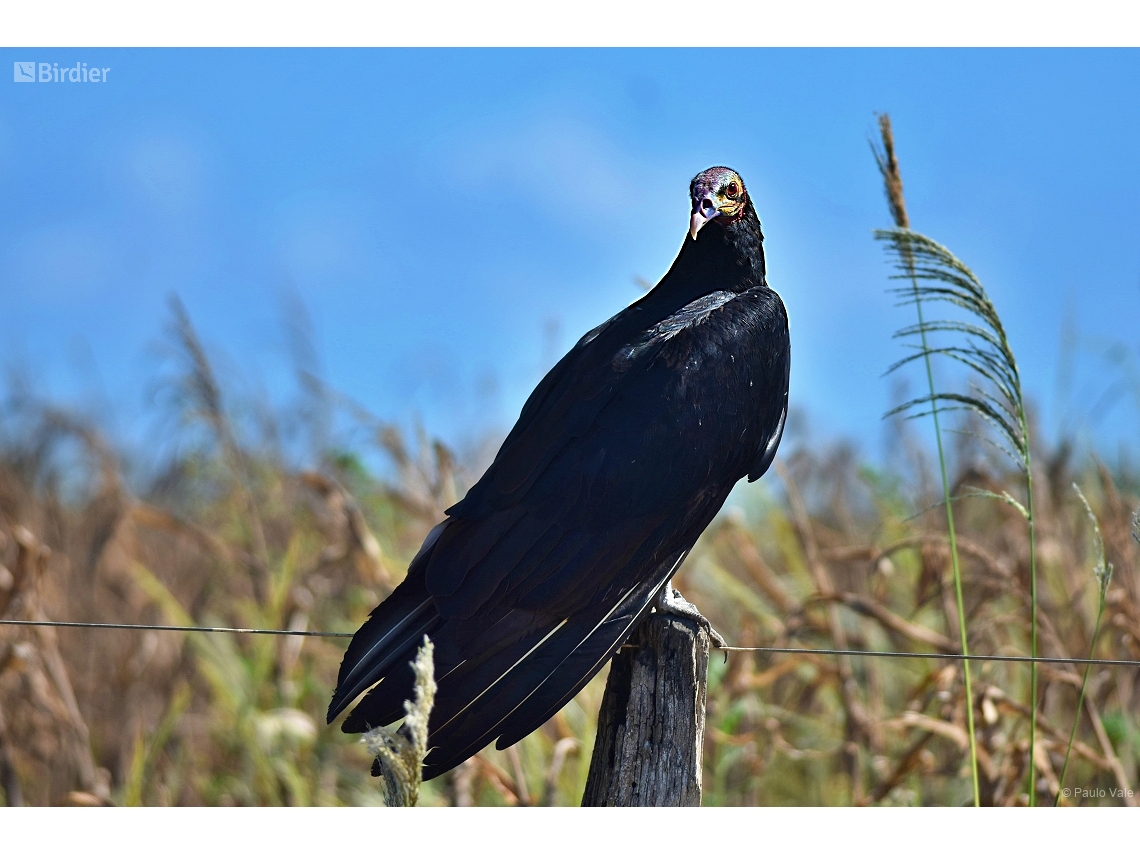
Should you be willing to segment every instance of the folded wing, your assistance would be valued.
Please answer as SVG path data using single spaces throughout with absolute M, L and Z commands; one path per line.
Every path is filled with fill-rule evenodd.
M 689 304 L 630 336 L 628 310 L 582 340 L 536 388 L 490 469 L 426 540 L 403 582 L 372 614 L 347 650 L 329 713 L 330 722 L 363 691 L 372 688 L 342 724 L 345 731 L 358 732 L 399 720 L 412 687 L 411 659 L 425 634 L 433 638 L 438 689 L 429 727 L 431 750 L 425 765 L 425 779 L 443 773 L 496 738 L 502 748 L 525 736 L 568 701 L 618 649 L 740 478 L 767 467 L 783 426 L 787 385 L 787 320 L 778 296 L 764 287 L 741 294 L 716 293 Z

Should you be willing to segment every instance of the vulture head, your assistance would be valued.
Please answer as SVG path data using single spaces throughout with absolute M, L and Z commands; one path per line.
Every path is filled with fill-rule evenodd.
M 739 220 L 746 212 L 748 196 L 743 182 L 738 173 L 726 167 L 717 166 L 704 170 L 693 179 L 690 186 L 692 210 L 690 224 L 690 236 L 696 241 L 699 232 L 711 221 L 716 220 L 723 226 Z

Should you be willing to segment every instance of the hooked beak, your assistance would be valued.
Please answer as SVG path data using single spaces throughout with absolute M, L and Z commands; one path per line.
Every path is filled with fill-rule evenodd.
M 697 239 L 698 234 L 707 223 L 721 214 L 712 195 L 707 195 L 696 204 L 690 220 L 690 235 L 693 240 Z

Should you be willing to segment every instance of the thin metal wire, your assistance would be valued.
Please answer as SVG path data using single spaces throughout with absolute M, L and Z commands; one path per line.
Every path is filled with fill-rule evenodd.
M 280 635 L 351 638 L 355 633 L 268 629 L 190 626 L 150 625 L 110 623 L 70 622 L 64 621 L 28 620 L 0 619 L 0 625 L 60 627 L 145 630 L 188 632 L 226 633 L 260 635 Z
M 826 649 L 779 647 L 735 647 L 728 646 L 714 649 L 720 651 L 731 651 L 781 653 L 810 653 L 824 655 L 845 655 L 900 658 L 939 659 L 960 661 L 969 660 L 1033 663 L 1104 665 L 1140 666 L 1140 661 L 1116 659 L 1088 659 L 1057 657 L 1033 657 L 1006 655 L 946 653 L 939 652 L 931 653 Z
M 927 653 L 913 652 L 802 648 L 796 647 L 746 647 L 726 646 L 714 649 L 726 652 L 756 652 L 780 654 L 806 653 L 820 655 L 836 655 L 892 658 L 993 661 L 1023 663 L 1124 666 L 1140 667 L 1140 661 L 1120 659 L 1090 659 L 1055 657 L 1033 657 L 992 654 L 964 654 L 939 652 Z M 272 629 L 128 624 L 33 620 L 0 619 L 0 625 L 170 631 L 177 632 L 211 632 L 240 634 L 351 638 L 355 633 Z M 623 645 L 623 649 L 631 649 L 633 645 Z

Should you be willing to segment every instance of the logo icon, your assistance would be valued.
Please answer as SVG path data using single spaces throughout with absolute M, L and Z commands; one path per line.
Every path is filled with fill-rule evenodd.
M 36 82 L 36 62 L 22 62 L 16 61 L 14 64 L 14 82 Z

